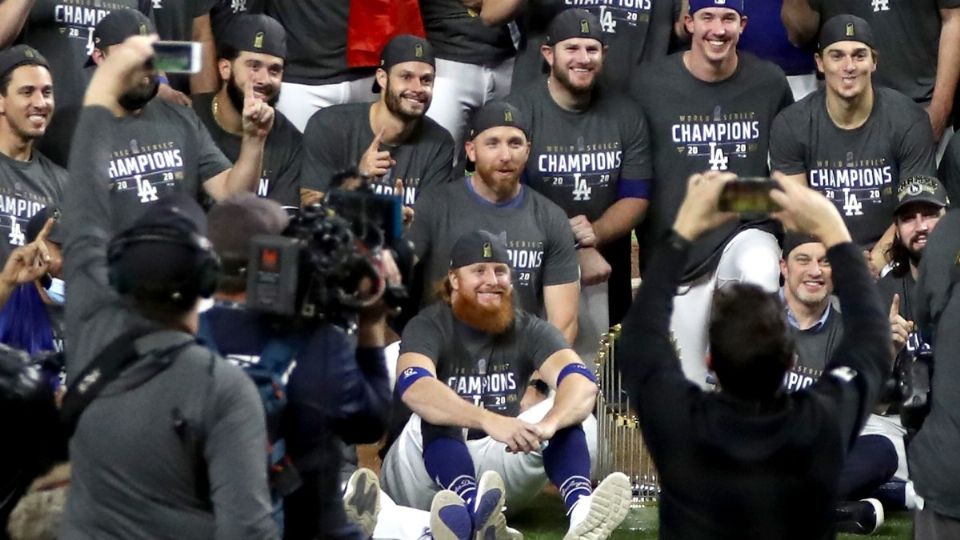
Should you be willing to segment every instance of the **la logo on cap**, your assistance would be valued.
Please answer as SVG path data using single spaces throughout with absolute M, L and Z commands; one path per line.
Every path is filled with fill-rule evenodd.
M 25 49 L 24 52 L 24 56 L 28 58 L 34 58 L 35 56 L 34 52 L 30 49 Z
M 420 58 L 422 58 L 424 54 L 423 52 L 423 48 L 422 44 L 416 44 L 414 49 L 414 53 L 415 57 Z
M 504 121 L 507 122 L 512 122 L 514 121 L 512 113 L 512 111 L 508 110 L 504 111 Z
M 589 22 L 587 19 L 581 19 L 580 22 L 580 32 L 586 34 L 590 33 Z
M 726 4 L 726 0 L 715 0 L 715 4 L 718 5 L 724 5 Z
M 263 32 L 259 32 L 255 35 L 253 47 L 259 49 L 263 47 L 264 36 Z
M 847 23 L 845 29 L 845 34 L 847 37 L 851 37 L 855 36 L 855 27 L 854 23 Z
M 482 258 L 488 259 L 493 257 L 493 251 L 492 246 L 490 242 L 484 242 L 482 246 Z

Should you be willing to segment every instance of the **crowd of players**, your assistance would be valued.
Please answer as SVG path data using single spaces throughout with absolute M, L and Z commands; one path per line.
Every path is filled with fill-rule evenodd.
M 420 0 L 426 38 L 402 34 L 385 42 L 376 68 L 348 64 L 350 1 L 2 0 L 0 10 L 0 227 L 2 252 L 0 341 L 31 353 L 67 350 L 66 384 L 81 378 L 100 349 L 134 327 L 129 313 L 102 307 L 111 293 L 95 253 L 117 232 L 176 223 L 184 237 L 210 237 L 225 266 L 219 287 L 196 285 L 158 318 L 180 328 L 196 297 L 218 292 L 208 322 L 221 354 L 254 358 L 271 339 L 255 337 L 257 323 L 229 311 L 243 302 L 243 268 L 250 236 L 283 232 L 286 210 L 321 201 L 339 172 L 351 169 L 376 192 L 400 196 L 420 278 L 400 344 L 390 385 L 382 350 L 391 341 L 383 313 L 364 318 L 354 342 L 332 331 L 309 346 L 349 353 L 342 372 L 321 372 L 319 379 L 363 380 L 361 401 L 372 408 L 347 442 L 374 442 L 385 431 L 390 408 L 414 413 L 398 424 L 379 477 L 362 468 L 347 481 L 345 509 L 324 506 L 339 495 L 340 447 L 292 436 L 305 487 L 286 498 L 284 537 L 374 538 L 511 538 L 502 508 L 519 513 L 549 480 L 560 490 L 570 520 L 568 538 L 605 538 L 625 516 L 632 486 L 618 473 L 591 485 L 591 461 L 595 456 L 593 356 L 598 336 L 630 310 L 634 275 L 648 276 L 655 245 L 674 231 L 696 174 L 713 171 L 807 185 L 833 203 L 877 281 L 898 358 L 914 357 L 935 345 L 917 317 L 946 309 L 954 274 L 940 268 L 915 292 L 925 252 L 950 259 L 954 238 L 930 235 L 960 192 L 960 138 L 952 137 L 960 66 L 960 1 L 654 0 L 555 3 L 511 0 Z M 115 443 L 150 423 L 150 414 L 129 413 L 108 439 L 80 425 L 71 445 L 72 478 L 62 535 L 69 538 L 178 536 L 186 526 L 198 537 L 275 537 L 265 473 L 239 473 L 262 465 L 263 425 L 244 379 L 228 369 L 202 390 L 190 371 L 170 375 L 170 390 L 216 396 L 213 412 L 200 405 L 206 457 L 210 494 L 173 480 L 190 458 L 164 472 L 133 463 L 147 447 L 159 463 L 181 450 L 147 432 L 138 448 Z M 709 392 L 719 385 L 711 354 L 715 296 L 733 284 L 754 284 L 781 297 L 780 309 L 796 351 L 782 381 L 782 392 L 800 392 L 825 376 L 851 325 L 833 294 L 833 262 L 826 254 L 837 242 L 784 231 L 781 222 L 750 214 L 685 237 L 669 325 L 687 383 Z M 960 498 L 954 387 L 941 370 L 934 382 L 935 412 L 920 431 L 907 433 L 895 403 L 881 403 L 843 454 L 846 460 L 828 496 L 839 504 L 826 527 L 869 534 L 883 523 L 884 510 L 917 510 L 917 538 L 953 538 L 960 534 Z M 203 43 L 200 72 L 190 76 L 159 73 L 147 63 L 153 36 Z M 110 272 L 112 289 L 134 297 L 172 276 L 128 253 Z M 290 398 L 305 410 L 330 406 L 315 394 L 346 396 L 355 388 L 293 387 Z M 105 423 L 115 422 L 116 410 L 148 410 L 154 402 L 131 391 L 121 409 L 90 409 Z M 23 473 L 10 482 L 19 498 L 33 480 Z M 679 527 L 674 513 L 664 518 L 673 534 L 709 530 Z M 103 473 L 109 467 L 139 471 L 122 480 Z M 118 388 L 139 388 L 135 372 L 118 380 Z M 639 245 L 639 269 L 630 262 L 633 234 Z M 666 487 L 668 506 L 685 490 Z

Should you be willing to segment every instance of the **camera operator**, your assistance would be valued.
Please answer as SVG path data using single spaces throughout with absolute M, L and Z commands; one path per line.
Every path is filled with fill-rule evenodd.
M 342 459 L 341 440 L 349 444 L 376 442 L 385 431 L 391 400 L 390 386 L 383 355 L 387 310 L 379 304 L 360 314 L 356 333 L 326 321 L 307 320 L 296 330 L 290 331 L 292 321 L 272 319 L 247 307 L 247 277 L 251 239 L 258 234 L 279 235 L 287 225 L 287 216 L 278 204 L 249 194 L 237 194 L 214 206 L 210 213 L 210 237 L 223 262 L 224 270 L 218 285 L 215 306 L 202 316 L 219 351 L 226 356 L 239 355 L 265 360 L 261 356 L 275 339 L 284 342 L 295 363 L 287 384 L 288 401 L 280 430 L 296 470 L 285 474 L 299 474 L 302 485 L 284 499 L 284 538 L 312 538 L 351 539 L 369 537 L 347 521 L 341 496 L 339 476 Z M 398 280 L 399 276 L 389 251 L 382 252 L 384 273 L 388 280 Z M 282 490 L 285 481 L 278 477 L 273 482 L 275 489 Z M 359 508 L 362 513 L 373 514 L 374 497 L 369 508 Z
M 780 184 L 769 196 L 783 209 L 772 215 L 788 229 L 817 237 L 827 249 L 844 325 L 859 331 L 845 333 L 819 381 L 805 390 L 786 395 L 781 385 L 795 353 L 780 298 L 754 285 L 732 284 L 719 290 L 714 301 L 709 330 L 710 346 L 709 366 L 715 371 L 721 390 L 716 393 L 704 393 L 684 377 L 668 333 L 673 299 L 690 247 L 704 232 L 736 218 L 737 214 L 717 211 L 718 201 L 725 184 L 735 179 L 733 174 L 710 172 L 692 176 L 674 225 L 656 247 L 635 301 L 623 324 L 618 362 L 632 402 L 636 405 L 643 434 L 661 478 L 660 538 L 708 538 L 723 535 L 717 531 L 738 531 L 742 538 L 808 539 L 829 537 L 833 529 L 832 518 L 844 459 L 876 401 L 883 378 L 891 360 L 889 321 L 861 254 L 833 203 L 814 191 L 777 173 Z
M 952 209 L 940 219 L 935 230 L 931 233 L 919 267 L 919 273 L 914 293 L 916 323 L 922 334 L 931 340 L 935 355 L 930 392 L 931 404 L 930 411 L 909 447 L 908 462 L 918 495 L 923 499 L 918 505 L 920 511 L 915 515 L 914 538 L 935 540 L 960 538 L 960 463 L 957 457 L 960 450 L 960 394 L 957 390 L 960 379 L 960 341 L 956 338 L 960 330 L 960 287 L 956 286 L 960 278 L 960 212 Z
M 63 405 L 63 416 L 76 427 L 70 442 L 71 485 L 60 539 L 112 538 L 274 538 L 278 535 L 272 522 L 263 451 L 267 444 L 263 410 L 255 387 L 244 373 L 196 342 L 199 297 L 212 294 L 219 264 L 206 239 L 206 219 L 197 203 L 181 193 L 162 198 L 145 210 L 132 226 L 114 237 L 113 212 L 104 164 L 110 155 L 108 140 L 125 120 L 118 100 L 126 84 L 152 58 L 154 37 L 134 37 L 116 46 L 94 74 L 86 94 L 78 132 L 89 134 L 76 140 L 70 162 L 71 178 L 64 206 L 66 280 L 70 283 L 71 299 L 67 307 L 68 389 Z

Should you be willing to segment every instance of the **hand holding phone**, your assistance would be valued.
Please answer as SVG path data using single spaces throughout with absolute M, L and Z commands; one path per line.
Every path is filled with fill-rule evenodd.
M 738 177 L 737 179 L 726 184 L 721 192 L 718 204 L 718 210 L 726 212 L 733 212 L 743 215 L 767 215 L 779 211 L 780 207 L 770 196 L 771 190 L 780 188 L 778 181 L 765 177 Z

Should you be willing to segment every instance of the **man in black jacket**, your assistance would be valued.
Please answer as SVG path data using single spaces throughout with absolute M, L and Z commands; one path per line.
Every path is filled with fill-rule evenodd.
M 787 396 L 780 387 L 794 353 L 779 298 L 752 285 L 737 284 L 718 290 L 710 323 L 710 364 L 723 390 L 707 394 L 685 379 L 668 335 L 673 296 L 691 243 L 712 228 L 735 218 L 735 214 L 717 211 L 717 202 L 724 185 L 734 179 L 734 175 L 712 172 L 691 177 L 686 197 L 670 232 L 655 248 L 642 285 L 632 309 L 624 321 L 619 364 L 638 413 L 643 434 L 661 476 L 660 538 L 751 538 L 808 539 L 833 537 L 832 518 L 844 458 L 877 398 L 881 381 L 891 362 L 889 322 L 861 255 L 833 204 L 815 192 L 780 176 L 781 188 L 770 193 L 783 210 L 773 215 L 791 230 L 815 236 L 827 247 L 844 324 L 859 331 L 846 333 L 818 382 L 807 389 Z

